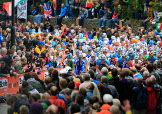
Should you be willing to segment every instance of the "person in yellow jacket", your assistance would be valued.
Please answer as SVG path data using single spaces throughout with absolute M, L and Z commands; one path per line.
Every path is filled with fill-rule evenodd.
M 36 55 L 37 56 L 41 54 L 45 49 L 45 45 L 44 47 L 45 43 L 42 41 L 40 41 L 39 44 L 39 46 L 36 45 L 35 51 Z

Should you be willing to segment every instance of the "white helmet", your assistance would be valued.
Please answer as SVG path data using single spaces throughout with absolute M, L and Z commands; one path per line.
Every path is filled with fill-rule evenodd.
M 70 70 L 72 70 L 71 67 L 67 66 L 65 68 L 67 72 Z
M 136 50 L 140 50 L 140 46 L 138 46 L 137 45 Z
M 67 70 L 65 69 L 61 69 L 60 72 L 60 74 L 67 74 Z
M 105 60 L 106 58 L 106 57 L 103 53 L 101 56 L 101 60 Z
M 136 54 L 135 59 L 139 59 L 139 55 L 138 57 Z
M 96 55 L 93 51 L 91 54 L 91 58 L 93 56 L 97 56 Z
M 103 50 L 103 52 L 107 52 L 108 51 L 106 47 L 104 47 Z

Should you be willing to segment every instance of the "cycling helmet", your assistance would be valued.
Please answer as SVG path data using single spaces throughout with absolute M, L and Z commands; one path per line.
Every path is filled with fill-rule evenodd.
M 98 57 L 98 59 L 101 60 L 101 54 L 99 52 Z
M 140 46 L 138 46 L 137 45 L 136 50 L 140 50 Z
M 139 57 L 137 56 L 135 56 L 135 59 L 139 59 Z
M 133 49 L 131 49 L 130 48 L 129 53 L 133 53 Z
M 96 45 L 92 45 L 93 50 L 95 47 L 96 49 Z
M 71 33 L 75 33 L 74 28 L 73 30 L 72 28 Z
M 155 49 L 152 47 L 150 47 L 149 50 L 152 51 Z
M 118 48 L 118 51 L 122 51 L 122 48 Z
M 116 55 L 112 54 L 111 53 L 110 58 L 115 57 L 115 56 Z
M 92 39 L 91 38 L 90 43 L 94 43 L 94 40 Z
M 142 50 L 144 51 L 148 51 L 146 47 Z
M 70 57 L 71 59 L 72 55 L 70 53 L 69 55 L 68 53 L 67 58 Z
M 107 48 L 105 46 L 103 49 L 103 52 L 107 52 Z
M 78 43 L 82 43 L 83 42 L 82 39 L 79 39 Z
M 126 58 L 126 61 L 129 61 L 130 59 L 128 55 Z
M 122 57 L 126 57 L 126 54 L 124 53 L 121 54 Z
M 153 45 L 154 44 L 153 40 L 150 40 L 149 43 L 151 45 Z
M 101 60 L 105 60 L 106 58 L 106 57 L 103 53 L 101 56 Z
M 93 56 L 97 56 L 96 55 L 93 51 L 91 54 L 91 58 Z
M 112 44 L 115 44 L 117 42 L 114 40 L 113 39 Z
M 150 51 L 149 55 L 152 56 L 154 55 L 154 52 L 152 51 Z
M 77 48 L 76 53 L 77 54 L 79 54 L 79 50 Z
M 97 40 L 96 38 L 95 43 L 98 44 L 99 42 L 98 38 Z

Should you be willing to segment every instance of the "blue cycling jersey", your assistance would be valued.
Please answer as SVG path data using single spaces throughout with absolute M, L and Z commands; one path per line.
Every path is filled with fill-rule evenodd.
M 134 52 L 132 56 L 130 56 L 129 52 L 127 55 L 128 57 L 129 55 L 130 60 L 133 60 L 136 55 Z
M 76 65 L 75 72 L 77 74 L 81 74 L 79 73 L 85 70 L 86 62 L 83 58 L 82 61 L 81 61 L 79 66 L 79 59 L 77 59 L 74 61 L 74 65 Z
M 148 54 L 148 60 L 150 63 L 154 63 L 157 59 L 157 57 L 153 56 L 152 60 Z
M 101 63 L 101 60 L 97 60 L 97 66 L 98 64 L 100 71 L 103 67 L 107 67 L 106 66 L 105 64 L 110 65 L 110 62 L 106 59 L 105 58 L 105 63 Z
M 118 64 L 119 66 L 123 66 L 123 62 L 124 62 L 121 56 L 118 60 Z

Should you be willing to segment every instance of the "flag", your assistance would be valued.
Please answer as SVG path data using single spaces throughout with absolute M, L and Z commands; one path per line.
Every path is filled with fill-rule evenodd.
M 15 0 L 15 6 L 16 6 L 22 2 L 26 0 Z
M 3 8 L 7 11 L 9 17 L 10 16 L 12 15 L 12 3 L 11 2 L 7 2 L 3 4 Z
M 12 2 L 7 2 L 3 4 L 3 8 L 7 11 L 9 17 L 10 16 L 12 15 Z M 22 2 L 26 0 L 15 0 L 15 6 L 16 6 Z
M 159 29 L 161 29 L 162 31 L 162 23 L 156 23 L 156 30 Z
M 93 3 L 92 0 L 87 0 L 86 5 L 86 7 L 91 8 L 92 8 Z
M 46 20 L 50 20 L 48 19 L 52 18 L 52 10 L 51 6 L 47 7 L 46 3 L 44 3 L 44 15 Z

